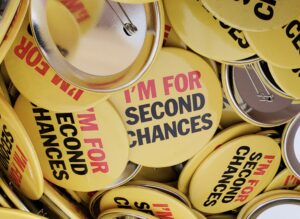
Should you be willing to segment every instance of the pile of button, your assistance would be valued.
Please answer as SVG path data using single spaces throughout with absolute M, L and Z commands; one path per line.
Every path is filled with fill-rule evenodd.
M 2 0 L 0 4 L 1 19 L 0 24 L 0 137 L 0 218 L 29 218 L 166 219 L 259 219 L 294 217 L 300 213 L 300 7 L 299 0 L 119 0 Z

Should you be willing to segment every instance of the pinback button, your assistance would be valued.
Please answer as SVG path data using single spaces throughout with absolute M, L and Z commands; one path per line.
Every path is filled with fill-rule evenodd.
M 57 48 L 48 30 L 47 19 L 44 12 L 47 10 L 47 4 L 38 0 L 32 0 L 30 10 L 32 31 L 40 49 L 47 61 L 59 75 L 67 81 L 80 88 L 101 93 L 105 93 L 117 91 L 125 88 L 131 85 L 140 79 L 149 69 L 153 63 L 162 44 L 164 21 L 162 3 L 161 1 L 157 1 L 147 4 L 121 4 L 110 0 L 102 1 L 104 5 L 96 25 L 82 36 L 80 38 L 79 46 L 71 59 L 65 59 Z M 47 3 L 52 2 L 48 0 Z
M 180 174 L 178 181 L 178 189 L 185 194 L 188 194 L 189 187 L 190 181 L 197 168 L 205 158 L 217 148 L 228 141 L 241 136 L 249 134 L 253 134 L 259 131 L 260 129 L 259 127 L 246 123 L 240 123 L 227 128 L 223 130 L 214 136 L 214 138 L 209 142 L 193 157 L 186 163 L 181 173 Z
M 100 94 L 84 91 L 77 87 L 71 85 L 58 76 L 45 60 L 39 51 L 31 34 L 28 18 L 26 17 L 23 23 L 20 31 L 6 57 L 4 61 L 6 69 L 13 83 L 20 92 L 34 103 L 45 108 L 57 111 L 65 111 L 63 112 L 84 110 L 103 100 L 107 95 Z M 59 41 L 61 50 L 65 50 L 65 54 L 70 53 L 66 51 L 71 51 L 72 43 L 76 44 L 79 34 L 78 24 L 68 10 L 58 2 L 50 0 L 52 12 L 48 14 L 52 19 L 48 20 L 56 21 L 49 26 L 55 29 L 55 37 L 61 39 Z M 59 18 L 63 20 L 62 23 Z
M 47 219 L 44 217 L 40 216 L 30 213 L 19 210 L 12 209 L 6 208 L 0 208 L 0 217 L 3 218 L 10 218 L 27 219 Z
M 9 27 L 3 40 L 0 45 L 0 62 L 1 64 L 4 59 L 4 58 L 14 41 L 19 31 L 24 19 L 28 8 L 29 2 L 29 0 L 21 0 L 17 10 L 11 23 Z M 13 2 L 15 1 L 10 1 Z
M 182 218 L 197 219 L 192 210 L 180 201 L 169 195 L 162 192 L 158 190 L 145 187 L 129 185 L 116 188 L 105 193 L 102 198 L 100 202 L 100 210 L 103 211 L 108 209 L 117 208 L 129 208 L 153 215 L 159 218 L 165 215 L 174 218 Z
M 283 68 L 288 68 L 292 69 L 300 67 L 299 45 L 300 37 L 299 31 L 300 25 L 300 16 L 298 18 L 289 22 L 289 23 L 282 27 L 272 30 L 260 32 L 244 32 L 246 38 L 253 49 L 257 53 L 259 57 L 271 64 Z M 296 4 L 300 4 L 299 0 L 296 0 Z M 286 6 L 288 4 L 285 2 Z
M 166 184 L 156 182 L 152 181 L 141 180 L 139 181 L 132 181 L 127 184 L 128 185 L 132 185 L 144 187 L 155 189 L 170 195 L 183 203 L 187 206 L 190 207 L 192 206 L 189 200 L 186 196 L 186 195 L 181 192 L 173 187 Z
M 282 135 L 282 143 L 281 141 L 282 155 L 283 159 L 287 167 L 296 177 L 300 179 L 300 153 L 299 149 L 300 139 L 300 114 L 298 114 L 291 122 L 286 125 L 284 131 Z
M 220 213 L 235 209 L 243 205 L 248 202 L 261 192 L 271 182 L 277 171 L 281 160 L 280 148 L 274 140 L 268 137 L 256 135 L 248 135 L 237 138 L 226 143 L 210 154 L 199 166 L 195 172 L 191 180 L 189 190 L 190 199 L 194 207 L 199 211 L 210 214 Z
M 295 99 L 299 100 L 300 98 L 300 91 L 299 87 L 300 79 L 300 69 L 292 69 L 280 68 L 273 65 L 268 65 L 270 71 L 266 74 L 267 78 L 269 77 L 269 81 L 277 91 L 279 88 L 279 92 L 283 93 Z
M 1 161 L 0 163 L 2 170 L 12 183 L 26 196 L 31 199 L 37 199 L 41 197 L 43 190 L 43 177 L 40 165 L 35 151 L 31 141 L 24 127 L 17 116 L 13 109 L 1 95 L 0 98 L 0 124 L 1 140 L 0 149 Z
M 140 219 L 159 219 L 159 218 L 142 212 L 130 209 L 110 209 L 105 211 L 99 215 L 98 219 L 114 219 L 123 218 Z
M 263 82 L 257 74 L 257 71 L 254 65 L 238 66 L 232 66 L 226 65 L 225 71 L 222 72 L 222 83 L 226 97 L 232 107 L 236 112 L 239 115 L 246 121 L 255 125 L 266 127 L 272 127 L 281 125 L 292 119 L 300 110 L 300 104 L 290 99 L 278 95 L 270 90 Z
M 94 191 L 104 189 L 120 177 L 127 165 L 129 149 L 126 131 L 119 115 L 107 101 L 98 104 L 93 108 L 81 112 L 73 113 L 56 113 L 42 108 L 32 104 L 21 95 L 15 105 L 15 109 L 21 120 L 28 131 L 40 160 L 44 176 L 49 181 L 61 187 L 77 191 Z
M 300 210 L 300 194 L 299 192 L 284 190 L 277 190 L 273 191 L 267 192 L 258 196 L 251 201 L 242 208 L 237 217 L 237 219 L 257 219 L 255 218 L 264 219 L 270 219 L 268 218 L 277 219 L 281 219 L 287 217 L 293 217 L 298 214 L 299 214 Z
M 73 15 L 79 25 L 80 29 L 83 34 L 94 28 L 97 23 L 97 22 L 103 11 L 105 1 L 93 0 L 78 0 L 76 5 L 73 1 L 56 0 L 64 4 Z
M 202 0 L 205 7 L 213 14 L 218 18 L 229 25 L 239 29 L 253 31 L 263 31 L 274 28 L 282 26 L 286 24 L 293 19 L 297 17 L 300 13 L 300 3 L 298 0 L 278 1 L 262 1 L 240 0 L 234 0 L 236 1 L 228 0 L 221 1 L 215 0 Z
M 294 187 L 300 184 L 300 180 L 296 178 L 292 172 L 290 170 L 286 168 L 278 173 L 272 181 L 267 187 L 264 191 L 265 192 L 277 189 L 286 189 Z
M 213 135 L 217 128 L 220 119 L 222 104 L 222 96 L 219 82 L 215 74 L 211 68 L 206 62 L 196 55 L 183 49 L 173 48 L 163 48 L 159 54 L 158 58 L 148 75 L 136 85 L 120 93 L 113 95 L 110 100 L 120 114 L 126 126 L 129 138 L 131 150 L 129 159 L 133 162 L 149 167 L 165 167 L 178 164 L 190 158 L 206 144 Z
M 242 32 L 242 31 L 233 28 L 219 21 L 203 7 L 201 1 L 187 0 L 179 0 L 174 4 L 173 0 L 164 0 L 166 11 L 172 25 L 176 32 L 186 45 L 196 52 L 209 58 L 220 61 L 233 61 L 248 58 L 255 54 L 253 50 L 251 49 Z
M 163 44 L 163 46 L 166 47 L 175 47 L 185 49 L 187 49 L 187 47 L 183 41 L 182 43 L 182 41 L 177 34 L 172 26 L 168 17 L 167 13 L 166 12 L 164 13 L 165 19 L 164 37 Z
M 5 37 L 5 35 L 7 32 L 17 11 L 20 4 L 21 0 L 16 0 L 12 1 L 1 1 L 0 4 L 0 13 L 1 17 L 0 26 L 1 26 L 0 31 L 0 42 L 2 42 Z

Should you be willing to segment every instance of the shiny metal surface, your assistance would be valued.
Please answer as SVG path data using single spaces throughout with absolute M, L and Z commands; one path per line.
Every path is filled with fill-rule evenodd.
M 253 65 L 241 66 L 231 66 L 227 65 L 225 71 L 222 76 L 223 78 L 223 84 L 224 88 L 232 105 L 242 118 L 251 123 L 257 125 L 264 127 L 272 127 L 281 125 L 292 119 L 300 111 L 300 104 L 290 99 L 278 95 L 267 88 L 256 74 L 256 70 Z
M 160 46 L 162 34 L 161 28 L 162 24 L 161 3 L 157 2 L 145 4 L 122 4 L 107 0 L 98 0 L 103 2 L 103 10 L 100 10 L 98 16 L 96 24 L 91 27 L 81 37 L 77 48 L 69 58 L 64 57 L 56 46 L 48 29 L 48 24 L 45 11 L 50 0 L 31 0 L 30 12 L 32 31 L 43 55 L 56 72 L 69 82 L 81 88 L 97 92 L 111 92 L 119 90 L 129 86 L 135 82 L 146 72 L 153 62 Z

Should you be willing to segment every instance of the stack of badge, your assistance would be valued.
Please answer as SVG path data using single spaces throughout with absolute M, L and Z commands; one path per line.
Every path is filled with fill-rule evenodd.
M 300 0 L 294 0 L 221 0 L 2 0 L 0 7 L 0 218 L 31 218 L 118 219 L 122 218 L 147 219 L 262 219 L 292 217 L 300 214 L 300 45 Z

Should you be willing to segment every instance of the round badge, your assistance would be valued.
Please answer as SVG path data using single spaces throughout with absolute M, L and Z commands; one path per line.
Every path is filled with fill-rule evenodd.
M 177 34 L 171 24 L 166 12 L 165 13 L 165 22 L 164 35 L 163 46 L 166 47 L 175 47 L 185 49 L 187 49 L 187 47 L 183 41 L 182 43 L 182 41 Z
M 299 213 L 300 209 L 300 194 L 299 192 L 284 190 L 276 190 L 274 191 L 266 192 L 256 197 L 242 208 L 237 217 L 237 219 L 257 219 L 255 218 L 264 219 L 281 219 L 287 217 L 293 217 Z
M 206 157 L 217 148 L 228 141 L 241 136 L 249 134 L 253 134 L 261 130 L 260 129 L 260 128 L 256 126 L 246 123 L 240 123 L 242 124 L 237 124 L 230 127 L 220 132 L 207 144 L 193 157 L 186 163 L 183 169 L 180 174 L 178 181 L 178 189 L 182 192 L 186 194 L 188 193 L 190 181 L 197 168 Z
M 143 219 L 160 219 L 158 218 L 153 216 L 142 212 L 130 209 L 110 209 L 101 213 L 101 215 L 99 215 L 98 219 L 107 219 L 122 218 L 126 218 Z
M 226 65 L 225 71 L 222 72 L 222 83 L 226 97 L 233 109 L 246 121 L 255 125 L 266 127 L 272 127 L 281 125 L 292 119 L 300 111 L 300 104 L 289 98 L 285 98 L 276 94 L 266 86 L 257 74 L 257 70 L 254 65 L 238 66 L 232 66 Z
M 39 48 L 47 61 L 58 74 L 67 81 L 76 86 L 86 90 L 102 93 L 109 93 L 121 90 L 130 86 L 139 80 L 151 67 L 161 47 L 163 38 L 164 19 L 162 1 L 156 1 L 146 4 L 127 4 L 115 2 L 110 0 L 104 1 L 97 0 L 103 8 L 103 10 L 96 12 L 96 25 L 90 27 L 89 31 L 85 32 L 79 39 L 79 45 L 71 58 L 66 59 L 61 51 L 57 48 L 55 39 L 53 38 L 49 23 L 49 18 L 44 15 L 52 1 L 41 2 L 40 0 L 32 0 L 29 8 L 30 14 L 32 31 Z M 76 2 L 64 1 L 65 5 L 69 5 L 69 12 L 80 5 L 80 2 Z M 64 33 L 66 39 L 66 34 L 73 36 L 69 33 Z M 70 9 L 70 3 L 74 7 Z M 77 24 L 76 19 L 71 15 Z M 88 1 L 94 3 L 94 1 Z
M 22 0 L 20 3 L 16 12 L 14 15 L 13 19 L 10 24 L 9 28 L 6 33 L 4 38 L 0 45 L 0 60 L 1 64 L 4 58 L 11 46 L 19 31 L 25 17 L 29 4 L 29 0 Z M 10 1 L 13 2 L 18 2 L 16 1 Z
M 27 219 L 46 219 L 46 217 L 39 216 L 35 214 L 30 213 L 19 210 L 12 209 L 6 208 L 2 208 L 1 206 L 0 211 L 0 217 L 3 218 L 10 218 Z
M 31 138 L 40 161 L 44 176 L 49 181 L 61 187 L 77 191 L 93 191 L 102 189 L 114 182 L 122 173 L 127 165 L 129 149 L 128 144 L 128 140 L 125 129 L 120 117 L 111 105 L 106 101 L 84 111 L 75 113 L 56 113 L 32 104 L 21 95 L 15 105 L 15 109 Z
M 37 155 L 35 151 L 32 143 L 24 127 L 21 123 L 19 119 L 13 109 L 1 95 L 0 98 L 0 128 L 1 136 L 0 151 L 1 161 L 0 163 L 2 170 L 13 184 L 26 196 L 31 199 L 38 199 L 42 196 L 43 190 L 43 177 L 39 161 Z
M 216 150 L 202 162 L 195 172 L 191 180 L 189 192 L 191 202 L 195 208 L 202 212 L 211 214 L 216 213 L 220 213 L 235 209 L 243 205 L 252 199 L 262 191 L 271 181 L 277 172 L 281 158 L 280 149 L 277 143 L 272 139 L 268 137 L 256 135 L 248 135 L 237 138 L 226 143 Z
M 285 163 L 287 167 L 296 177 L 300 179 L 300 153 L 299 149 L 300 139 L 300 114 L 298 114 L 291 122 L 286 125 L 284 131 L 282 135 L 282 140 L 281 144 L 282 150 L 282 156 Z
M 205 7 L 215 16 L 229 25 L 239 29 L 253 31 L 263 31 L 274 28 L 282 26 L 286 24 L 293 19 L 297 17 L 300 13 L 300 2 L 297 0 L 287 0 L 283 1 L 269 0 L 266 1 L 262 0 L 258 1 L 244 0 L 221 0 L 223 1 L 215 0 L 202 0 Z
M 272 190 L 279 189 L 286 189 L 294 187 L 300 184 L 300 180 L 296 178 L 292 172 L 289 169 L 285 169 L 283 170 L 277 174 L 270 184 L 269 184 L 265 190 L 265 192 Z
M 1 2 L 1 13 L 0 11 L 1 21 L 0 38 L 0 42 L 2 42 L 9 28 L 16 13 L 21 3 L 21 0 L 15 0 L 13 1 L 7 1 Z
M 102 211 L 113 208 L 125 208 L 132 209 L 144 212 L 155 216 L 159 218 L 168 216 L 170 218 L 182 218 L 197 219 L 192 210 L 180 201 L 169 195 L 155 189 L 148 188 L 139 186 L 122 186 L 109 191 L 104 194 L 100 202 L 100 210 Z
M 280 89 L 290 96 L 298 100 L 300 100 L 300 91 L 299 87 L 300 81 L 300 69 L 292 69 L 280 68 L 275 66 L 269 65 L 270 72 L 273 79 Z
M 92 106 L 106 98 L 107 95 L 85 91 L 66 82 L 57 74 L 53 70 L 42 56 L 32 36 L 28 18 L 25 18 L 21 28 L 12 46 L 5 57 L 4 63 L 7 71 L 12 81 L 18 90 L 28 99 L 38 105 L 54 111 L 63 111 L 63 112 L 84 110 Z M 55 28 L 55 35 L 62 51 L 65 51 L 65 54 L 70 53 L 67 51 L 74 49 L 71 44 L 76 42 L 79 37 L 79 32 L 76 21 L 67 9 L 57 1 L 51 1 L 52 8 L 51 12 L 56 14 L 49 15 L 55 23 L 52 22 L 51 27 Z M 64 46 L 68 46 L 68 48 L 64 48 Z
M 201 1 L 189 0 L 177 0 L 175 5 L 173 0 L 164 0 L 166 11 L 172 25 L 176 32 L 186 45 L 199 54 L 218 61 L 234 61 L 251 57 L 256 53 L 251 49 L 242 32 L 229 26 L 218 20 L 203 7 Z
M 126 126 L 130 143 L 130 155 L 129 159 L 133 162 L 149 167 L 165 167 L 178 164 L 190 158 L 208 142 L 216 130 L 220 119 L 222 107 L 222 96 L 220 84 L 215 74 L 211 68 L 206 62 L 196 55 L 183 49 L 173 48 L 163 48 L 160 53 L 153 67 L 147 76 L 137 84 L 123 92 L 113 95 L 110 100 L 120 114 Z
M 272 30 L 260 32 L 244 32 L 247 40 L 251 46 L 261 58 L 273 65 L 283 68 L 288 68 L 292 69 L 300 67 L 300 59 L 299 52 L 300 48 L 299 44 L 300 38 L 300 16 L 296 19 L 291 21 L 287 24 L 285 26 Z M 294 1 L 300 6 L 300 2 L 297 0 Z M 282 2 L 286 5 L 290 5 L 286 2 Z M 300 7 L 296 7 L 300 9 Z M 299 15 L 299 13 L 296 14 Z
M 156 182 L 152 181 L 145 181 L 139 180 L 141 181 L 133 181 L 128 183 L 128 185 L 133 185 L 145 187 L 155 189 L 163 192 L 170 195 L 183 203 L 187 206 L 189 207 L 193 207 L 192 206 L 189 200 L 186 195 L 181 192 L 173 187 L 166 184 Z

